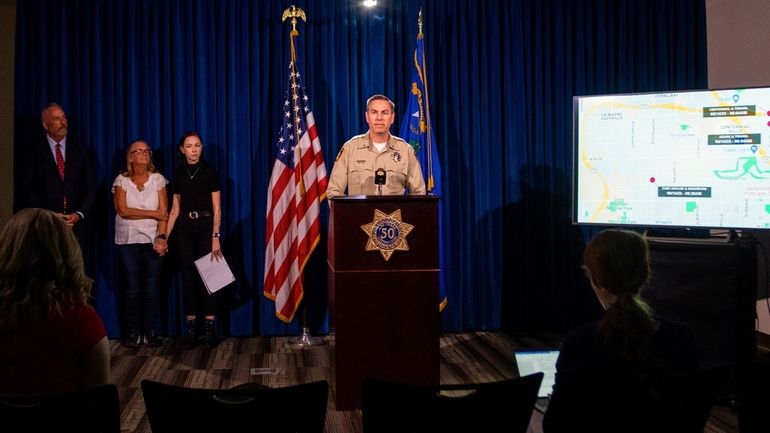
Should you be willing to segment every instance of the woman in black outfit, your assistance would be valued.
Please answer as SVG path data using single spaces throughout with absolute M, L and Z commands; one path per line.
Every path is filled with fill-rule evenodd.
M 192 132 L 182 136 L 179 149 L 184 158 L 182 165 L 178 168 L 173 186 L 173 199 L 167 227 L 167 234 L 171 235 L 174 228 L 174 246 L 177 250 L 184 277 L 184 299 L 186 319 L 186 347 L 194 347 L 203 340 L 206 345 L 213 346 L 218 343 L 215 331 L 215 319 L 216 309 L 215 296 L 207 292 L 194 264 L 195 260 L 209 253 L 217 260 L 222 258 L 220 239 L 221 207 L 219 178 L 218 171 L 202 159 L 202 141 L 198 133 Z M 201 336 L 201 323 L 203 332 Z
M 647 283 L 651 274 L 646 239 L 633 231 L 607 230 L 595 236 L 586 247 L 583 257 L 585 272 L 596 295 L 605 312 L 600 320 L 577 329 L 567 336 L 562 345 L 551 400 L 543 421 L 544 433 L 588 431 L 595 432 L 641 432 L 664 431 L 658 419 L 656 385 L 667 375 L 690 372 L 698 369 L 697 347 L 694 333 L 688 326 L 657 316 L 640 296 L 640 291 Z

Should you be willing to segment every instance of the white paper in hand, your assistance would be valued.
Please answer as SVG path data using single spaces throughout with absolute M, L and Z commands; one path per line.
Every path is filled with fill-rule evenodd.
M 208 253 L 195 261 L 195 265 L 208 292 L 212 294 L 218 291 L 236 280 L 223 255 L 219 260 L 212 258 L 212 254 Z

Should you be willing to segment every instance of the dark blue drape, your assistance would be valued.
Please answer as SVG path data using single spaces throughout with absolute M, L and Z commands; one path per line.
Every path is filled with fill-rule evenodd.
M 706 86 L 705 4 L 703 0 L 495 0 L 427 0 L 423 8 L 432 118 L 443 171 L 445 267 L 448 303 L 442 318 L 444 330 L 512 328 L 564 329 L 594 314 L 596 306 L 578 268 L 585 233 L 569 221 L 571 161 L 571 101 L 572 95 L 701 88 Z M 202 133 L 206 158 L 221 170 L 224 250 L 239 280 L 225 301 L 224 324 L 233 335 L 297 333 L 297 323 L 287 326 L 274 317 L 274 304 L 262 297 L 266 190 L 272 163 L 271 144 L 279 129 L 288 60 L 288 25 L 279 21 L 289 2 L 233 0 L 27 0 L 18 4 L 15 99 L 17 159 L 40 130 L 39 110 L 48 100 L 62 103 L 70 118 L 71 133 L 95 151 L 101 188 L 99 210 L 92 216 L 97 235 L 94 241 L 95 301 L 111 335 L 119 335 L 119 279 L 113 242 L 114 212 L 108 186 L 124 162 L 124 149 L 133 138 L 144 137 L 155 150 L 156 163 L 170 179 L 179 156 L 176 140 L 189 129 Z M 395 100 L 400 122 L 411 72 L 410 63 L 416 39 L 418 2 L 381 0 L 371 11 L 353 0 L 295 1 L 307 13 L 309 22 L 299 24 L 299 69 L 308 88 L 329 170 L 343 141 L 366 130 L 363 113 L 366 97 L 383 92 Z M 326 331 L 325 244 L 323 240 L 307 268 L 305 301 L 311 326 L 321 333 Z M 167 261 L 166 332 L 175 333 L 180 322 L 180 293 L 172 259 Z

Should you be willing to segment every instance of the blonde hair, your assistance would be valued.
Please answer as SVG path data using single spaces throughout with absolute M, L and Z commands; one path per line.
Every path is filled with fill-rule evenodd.
M 49 317 L 56 315 L 61 316 L 63 307 L 87 303 L 93 281 L 85 274 L 81 250 L 72 231 L 57 214 L 47 210 L 36 208 L 27 208 L 15 214 L 0 233 L 0 324 L 4 327 L 34 313 Z
M 652 343 L 652 335 L 657 331 L 659 324 L 652 309 L 640 296 L 642 290 L 650 279 L 651 273 L 647 239 L 637 233 L 623 230 L 605 230 L 596 235 L 587 245 L 583 256 L 585 269 L 590 280 L 597 286 L 618 297 L 607 310 L 598 326 L 599 334 L 605 346 L 633 365 L 651 364 L 650 348 Z
M 632 296 L 638 295 L 641 289 L 649 280 L 651 273 L 649 261 L 648 245 L 646 239 L 637 233 L 631 231 L 610 229 L 600 232 L 587 245 L 583 255 L 585 268 L 590 272 L 590 278 L 599 286 L 617 296 L 627 295 Z
M 134 144 L 140 143 L 144 143 L 150 149 L 150 153 L 148 156 L 148 170 L 151 174 L 157 172 L 152 160 L 152 150 L 149 145 L 144 139 L 138 139 L 131 142 L 128 147 L 126 151 L 126 167 L 122 174 L 124 176 L 129 178 L 133 176 L 134 172 L 133 165 L 130 160 L 131 152 L 132 154 Z

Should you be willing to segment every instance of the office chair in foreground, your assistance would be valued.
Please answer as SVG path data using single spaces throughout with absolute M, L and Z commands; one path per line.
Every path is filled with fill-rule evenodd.
M 596 433 L 613 433 L 617 432 L 632 433 L 702 433 L 717 396 L 725 383 L 729 370 L 728 364 L 704 370 L 668 376 L 644 376 L 636 374 L 610 373 L 563 372 L 557 379 L 557 388 L 545 416 L 543 431 L 556 433 L 579 431 L 590 431 Z
M 19 433 L 45 433 L 49 432 L 66 433 L 120 433 L 120 412 L 117 388 L 113 383 L 90 389 L 65 393 L 30 395 L 0 395 L 0 431 Z
M 740 433 L 765 433 L 770 431 L 770 394 L 770 362 L 755 360 L 742 365 L 738 373 L 738 409 Z
M 538 391 L 543 377 L 543 372 L 498 382 L 472 384 L 428 386 L 409 385 L 371 379 L 365 380 L 363 384 L 363 424 L 365 433 L 408 432 L 440 432 L 445 433 L 476 432 L 526 432 L 530 421 Z
M 198 389 L 164 384 L 144 379 L 141 384 L 148 418 L 153 433 L 180 432 L 263 432 L 322 433 L 324 429 L 328 395 L 328 382 L 322 381 L 279 388 L 271 388 L 264 386 L 242 386 L 226 390 L 214 389 Z
M 730 371 L 730 365 L 721 365 L 692 373 L 670 376 L 668 381 L 664 382 L 658 389 L 662 399 L 663 413 L 662 428 L 657 431 L 676 433 L 702 433 L 713 406 L 716 402 L 718 394 L 726 382 Z

